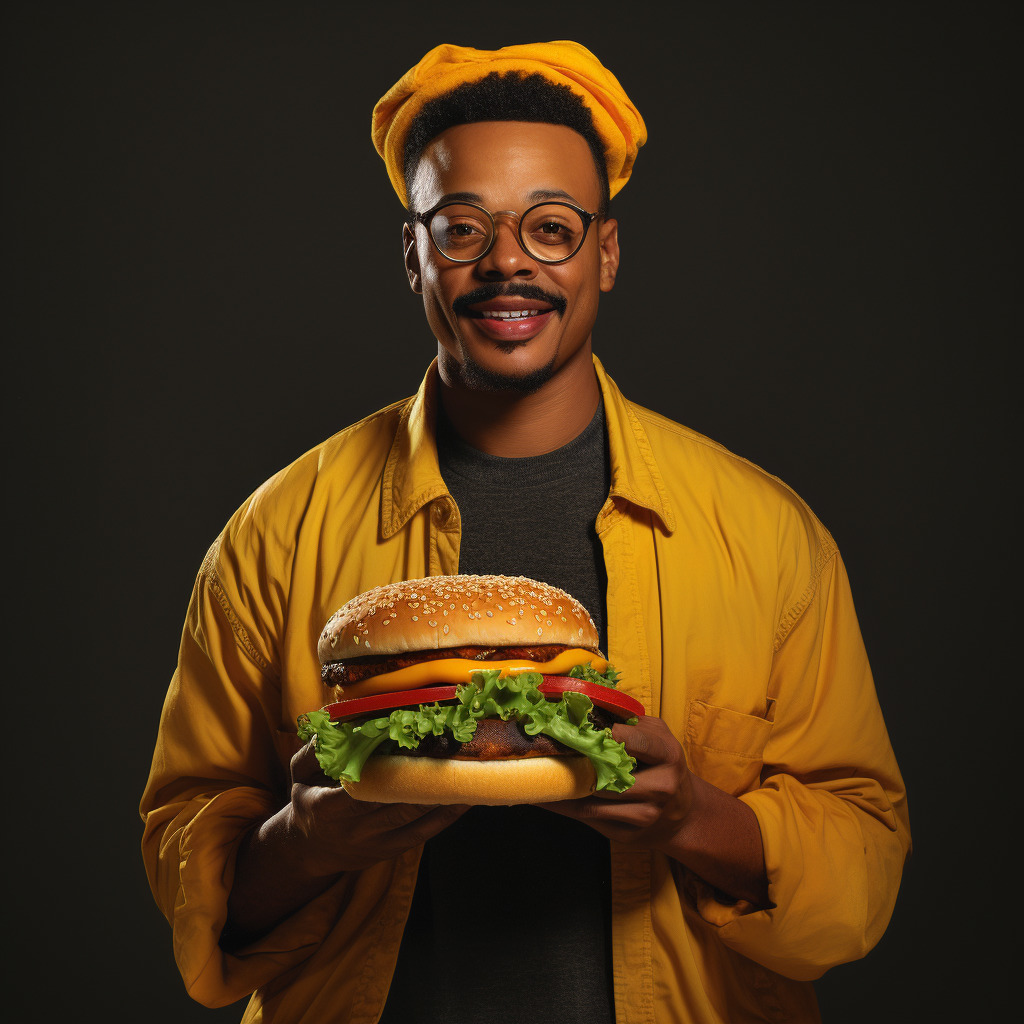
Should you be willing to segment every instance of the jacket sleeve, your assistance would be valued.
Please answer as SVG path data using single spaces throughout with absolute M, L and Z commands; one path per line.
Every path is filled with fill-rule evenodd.
M 812 981 L 832 966 L 862 957 L 879 941 L 891 917 L 904 864 L 911 846 L 905 791 L 882 716 L 843 564 L 835 548 L 821 570 L 814 592 L 776 648 L 769 687 L 776 717 L 763 756 L 760 787 L 739 797 L 755 811 L 762 835 L 772 909 L 757 911 L 748 903 L 726 908 L 705 894 L 697 901 L 701 916 L 718 927 L 723 943 L 785 977 Z
M 216 543 L 207 557 L 196 583 L 183 632 L 178 663 L 164 704 L 150 777 L 140 808 L 145 825 L 142 850 L 154 897 L 173 929 L 174 954 L 189 994 L 207 1006 L 223 1006 L 242 998 L 307 958 L 327 934 L 335 914 L 333 889 L 292 916 L 262 939 L 232 957 L 217 945 L 226 920 L 237 842 L 249 825 L 273 813 L 287 802 L 287 761 L 297 745 L 280 724 L 280 693 L 272 644 L 268 641 L 278 610 L 274 588 L 261 579 L 246 586 L 234 560 Z

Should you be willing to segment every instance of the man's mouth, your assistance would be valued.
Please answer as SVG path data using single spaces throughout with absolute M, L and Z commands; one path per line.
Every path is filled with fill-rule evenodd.
M 483 310 L 473 315 L 485 319 L 519 319 L 531 317 L 539 315 L 542 311 L 533 309 L 535 310 L 515 310 L 509 311 Z
M 471 320 L 481 333 L 494 340 L 514 343 L 527 341 L 539 334 L 551 319 L 557 308 L 552 303 L 539 298 L 528 298 L 516 295 L 500 295 L 470 304 L 463 304 L 461 312 Z

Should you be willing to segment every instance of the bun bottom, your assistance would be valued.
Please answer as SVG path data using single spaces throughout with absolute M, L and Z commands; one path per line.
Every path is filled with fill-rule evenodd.
M 591 794 L 596 784 L 596 775 L 589 759 L 581 755 L 474 761 L 394 755 L 373 755 L 365 762 L 359 783 L 343 782 L 343 786 L 353 798 L 365 801 L 385 803 L 497 805 L 531 804 L 583 797 Z

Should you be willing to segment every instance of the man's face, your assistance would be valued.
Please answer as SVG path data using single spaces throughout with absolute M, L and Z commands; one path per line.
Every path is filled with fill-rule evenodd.
M 537 203 L 548 199 L 567 201 L 591 213 L 601 204 L 600 182 L 588 144 L 577 132 L 565 127 L 541 123 L 484 122 L 449 128 L 425 147 L 410 189 L 411 210 L 428 211 L 451 196 L 483 206 L 495 216 L 496 238 L 490 253 L 473 263 L 454 263 L 437 252 L 423 223 L 403 231 L 406 265 L 412 290 L 422 294 L 427 319 L 439 345 L 439 368 L 445 383 L 485 389 L 536 390 L 588 342 L 597 313 L 599 293 L 612 288 L 618 263 L 616 222 L 597 219 L 590 227 L 581 250 L 565 263 L 549 266 L 520 248 L 514 218 L 499 215 L 506 210 L 521 214 Z M 520 321 L 487 317 L 485 312 L 537 309 L 548 311 Z

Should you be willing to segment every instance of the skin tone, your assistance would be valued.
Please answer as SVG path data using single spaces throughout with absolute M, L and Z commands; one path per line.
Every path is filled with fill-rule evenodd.
M 410 190 L 412 210 L 429 210 L 449 195 L 472 200 L 494 213 L 498 236 L 489 254 L 474 263 L 455 264 L 436 251 L 423 224 L 403 227 L 403 251 L 410 287 L 422 297 L 428 322 L 437 340 L 441 402 L 458 433 L 478 450 L 506 457 L 530 457 L 560 448 L 584 431 L 597 409 L 601 394 L 591 359 L 591 336 L 601 293 L 612 289 L 620 260 L 616 221 L 600 217 L 592 224 L 581 251 L 566 263 L 547 266 L 519 246 L 514 216 L 540 201 L 559 197 L 589 212 L 599 210 L 601 187 L 589 147 L 579 134 L 558 125 L 510 122 L 487 122 L 450 128 L 426 146 Z M 396 857 L 422 843 L 456 820 L 467 808 L 357 802 L 322 773 L 309 744 L 291 759 L 291 800 L 273 816 L 251 828 L 240 841 L 224 945 L 233 949 L 255 939 L 327 889 L 341 874 Z M 637 726 L 614 725 L 613 735 L 638 762 L 635 785 L 623 794 L 602 793 L 587 798 L 542 805 L 554 812 L 581 820 L 607 837 L 636 850 L 657 850 L 679 861 L 720 891 L 758 907 L 770 906 L 761 835 L 755 814 L 745 803 L 692 775 L 681 746 L 662 719 L 647 715 Z M 486 328 L 483 309 L 547 308 L 541 327 L 523 322 L 522 329 Z M 460 298 L 484 295 L 465 309 Z
M 513 218 L 496 217 L 497 239 L 487 256 L 473 263 L 457 264 L 437 253 L 423 224 L 403 228 L 403 246 L 410 287 L 422 296 L 427 320 L 438 342 L 440 396 L 450 420 L 465 439 L 478 450 L 507 457 L 533 456 L 560 448 L 584 431 L 597 409 L 601 395 L 591 361 L 591 339 L 600 293 L 612 290 L 619 263 L 617 222 L 602 218 L 591 225 L 582 250 L 566 263 L 549 266 L 530 256 L 519 244 Z M 425 147 L 410 192 L 412 210 L 430 210 L 447 196 L 470 195 L 489 211 L 523 211 L 548 197 L 567 201 L 590 213 L 599 210 L 602 190 L 589 147 L 579 134 L 563 126 L 512 122 L 487 122 L 450 128 Z M 538 335 L 509 349 L 488 335 L 477 317 L 455 314 L 455 300 L 485 286 L 504 291 L 530 285 L 565 303 L 564 315 L 552 315 Z M 514 381 L 550 367 L 551 378 L 535 391 L 483 389 L 467 379 L 467 363 Z

